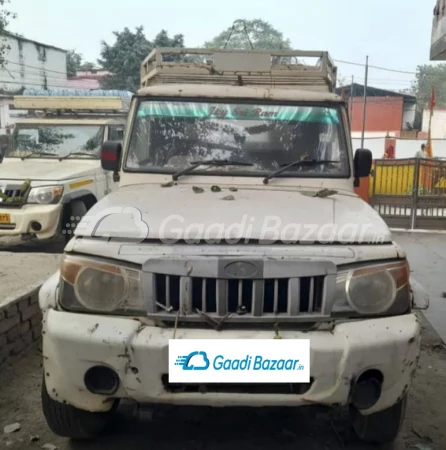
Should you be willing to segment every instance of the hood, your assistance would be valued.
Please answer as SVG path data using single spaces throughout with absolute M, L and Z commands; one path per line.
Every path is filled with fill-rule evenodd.
M 70 159 L 60 161 L 56 159 L 40 159 L 34 158 L 22 160 L 19 158 L 5 158 L 0 166 L 0 180 L 9 181 L 22 181 L 26 179 L 33 181 L 53 181 L 66 180 L 81 176 L 88 175 L 99 164 L 97 160 L 76 160 Z
M 324 198 L 315 196 L 320 190 L 281 189 L 265 186 L 253 188 L 241 187 L 231 190 L 223 187 L 212 190 L 210 185 L 193 186 L 184 184 L 164 188 L 158 184 L 123 187 L 104 198 L 89 211 L 77 228 L 76 235 L 81 236 L 105 237 L 118 240 L 143 241 L 149 239 L 170 243 L 182 241 L 189 243 L 206 242 L 210 244 L 223 243 L 246 243 L 259 240 L 263 243 L 372 243 L 391 242 L 391 234 L 386 224 L 372 208 L 353 193 L 339 191 Z

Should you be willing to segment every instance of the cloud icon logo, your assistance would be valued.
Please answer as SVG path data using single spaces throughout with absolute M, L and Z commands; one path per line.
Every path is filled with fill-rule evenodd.
M 206 352 L 202 351 L 195 351 L 185 356 L 179 356 L 176 361 L 174 365 L 182 366 L 183 370 L 208 370 L 210 363 L 208 358 Z
M 149 234 L 149 227 L 142 219 L 142 215 L 139 209 L 131 207 L 113 207 L 104 209 L 97 214 L 87 213 L 79 224 L 77 230 L 77 234 L 89 236 L 110 242 L 123 242 L 140 243 L 147 239 Z M 123 230 L 125 231 L 123 238 Z

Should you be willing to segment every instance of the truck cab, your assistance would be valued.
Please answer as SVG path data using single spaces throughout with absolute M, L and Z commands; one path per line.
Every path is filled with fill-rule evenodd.
M 43 408 L 49 427 L 60 436 L 91 437 L 103 430 L 118 401 L 125 399 L 144 404 L 269 407 L 317 404 L 350 407 L 353 427 L 363 441 L 384 442 L 394 441 L 404 416 L 407 395 L 419 354 L 420 328 L 415 311 L 427 307 L 423 297 L 414 294 L 405 252 L 395 243 L 385 222 L 353 191 L 371 169 L 371 153 L 363 148 L 353 151 L 345 102 L 335 94 L 336 68 L 326 51 L 241 51 L 214 49 L 155 49 L 141 65 L 141 89 L 132 99 L 124 143 L 106 142 L 102 149 L 102 166 L 120 180 L 118 189 L 98 202 L 82 219 L 64 253 L 60 269 L 40 290 L 40 303 L 44 316 L 43 354 L 44 360 Z M 226 382 L 203 381 L 204 371 L 196 372 L 199 382 L 179 382 L 173 378 L 184 361 L 171 356 L 173 343 L 189 340 L 232 340 L 234 350 L 246 340 L 310 340 L 310 377 L 306 383 L 262 383 L 253 376 L 241 384 Z
M 122 142 L 130 96 L 119 97 L 115 96 L 96 96 L 27 95 L 14 97 L 14 108 L 24 112 L 16 122 L 9 145 L 3 152 L 3 159 L 0 165 L 0 238 L 5 237 L 12 241 L 29 240 L 45 241 L 60 238 L 69 239 L 81 218 L 98 200 L 118 188 L 110 173 L 102 169 L 100 159 L 101 146 L 106 141 Z

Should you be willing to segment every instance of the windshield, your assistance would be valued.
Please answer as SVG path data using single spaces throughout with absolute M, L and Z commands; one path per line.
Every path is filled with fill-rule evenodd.
M 200 167 L 192 174 L 222 174 L 260 176 L 301 159 L 338 161 L 333 164 L 295 166 L 279 176 L 347 177 L 349 173 L 348 154 L 339 110 L 334 107 L 299 105 L 282 105 L 238 103 L 142 101 L 139 105 L 126 161 L 126 168 L 135 171 L 174 173 L 188 166 L 191 162 L 216 159 L 234 160 L 253 164 L 250 166 L 214 166 Z
M 7 153 L 6 157 L 52 158 L 58 158 L 65 157 L 72 153 L 71 157 L 76 158 L 76 152 L 82 153 L 79 158 L 99 157 L 103 138 L 104 126 L 99 126 L 69 125 L 65 126 L 59 125 L 34 125 L 30 126 L 18 126 L 13 135 L 12 146 Z

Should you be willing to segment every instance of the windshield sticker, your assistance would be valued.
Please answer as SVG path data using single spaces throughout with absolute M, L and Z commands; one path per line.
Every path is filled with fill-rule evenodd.
M 137 116 L 141 118 L 150 117 L 191 118 L 203 119 L 238 120 L 244 119 L 249 120 L 262 120 L 294 122 L 312 122 L 326 124 L 339 124 L 339 118 L 337 110 L 323 107 L 297 106 L 276 106 L 254 105 L 234 105 L 199 103 L 189 103 L 145 102 L 141 104 Z

